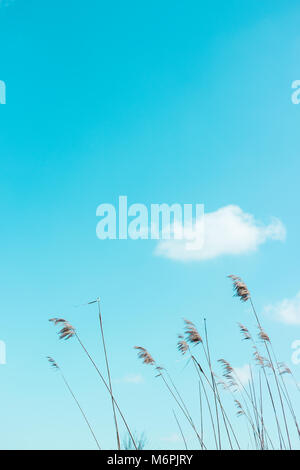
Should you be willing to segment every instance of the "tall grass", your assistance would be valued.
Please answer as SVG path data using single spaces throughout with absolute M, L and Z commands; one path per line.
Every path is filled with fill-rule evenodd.
M 102 343 L 103 347 L 106 367 L 108 379 L 108 382 L 111 395 L 113 394 L 112 386 L 110 369 L 106 345 L 104 334 L 104 332 L 102 316 L 100 304 L 100 299 L 99 297 L 94 301 L 90 302 L 87 304 L 92 304 L 97 303 L 98 307 L 98 313 L 101 335 Z M 118 449 L 119 451 L 121 447 L 120 445 L 120 441 L 118 425 L 116 413 L 115 404 L 113 398 L 112 399 L 112 407 L 114 423 L 116 432 L 117 444 Z
M 224 358 L 215 358 L 209 342 L 209 333 L 205 318 L 203 324 L 203 335 L 192 321 L 185 319 L 183 331 L 178 337 L 177 350 L 187 361 L 186 365 L 192 368 L 195 378 L 194 399 L 199 412 L 191 412 L 180 390 L 166 368 L 160 366 L 144 346 L 135 346 L 139 358 L 145 365 L 153 367 L 155 374 L 161 381 L 170 398 L 170 406 L 185 449 L 192 448 L 194 440 L 190 443 L 190 433 L 186 434 L 181 421 L 184 421 L 198 442 L 199 449 L 203 451 L 209 449 L 220 450 L 224 449 L 239 450 L 243 448 L 258 450 L 291 450 L 293 446 L 297 448 L 300 438 L 299 424 L 290 394 L 290 387 L 296 385 L 296 394 L 300 389 L 290 369 L 284 364 L 278 361 L 274 346 L 269 336 L 264 329 L 247 286 L 238 276 L 229 276 L 233 283 L 234 295 L 244 303 L 248 302 L 255 320 L 257 331 L 253 334 L 248 327 L 240 323 L 238 325 L 242 341 L 249 345 L 249 380 L 243 380 L 229 361 Z M 107 380 L 103 375 L 73 326 L 63 318 L 51 318 L 51 322 L 60 327 L 58 338 L 68 340 L 74 337 L 96 371 L 112 402 L 112 413 L 117 441 L 117 448 L 121 449 L 118 421 L 118 417 L 126 428 L 126 436 L 123 442 L 123 449 L 142 450 L 145 446 L 144 434 L 139 438 L 132 432 L 115 398 L 112 387 L 111 372 L 108 356 L 99 299 L 89 303 L 97 303 L 102 345 L 106 368 Z M 244 420 L 244 426 L 248 431 L 248 441 L 246 445 L 239 433 L 238 419 Z M 73 392 L 63 376 L 66 385 L 82 413 L 99 448 L 99 444 L 89 423 Z M 286 377 L 291 377 L 291 383 L 287 383 Z M 59 369 L 55 361 L 51 360 L 52 364 Z M 141 422 L 139 427 L 144 426 Z
M 63 373 L 59 365 L 58 364 L 52 357 L 49 356 L 47 357 L 48 361 L 53 368 L 59 371 L 63 380 L 63 381 L 70 393 L 81 413 L 90 431 L 98 449 L 101 450 L 100 444 L 99 443 L 96 437 L 93 429 L 87 417 L 73 391 Z
M 94 360 L 81 340 L 74 327 L 70 323 L 65 320 L 61 318 L 52 318 L 48 321 L 50 321 L 56 325 L 63 325 L 59 333 L 59 338 L 67 340 L 73 337 L 75 337 L 86 355 L 92 364 L 109 394 L 114 403 L 115 406 L 118 411 L 121 418 L 125 426 L 132 441 L 133 446 L 137 451 L 137 446 L 135 440 L 123 413 L 120 408 L 112 392 L 103 375 L 100 371 Z
M 200 400 L 200 417 L 199 436 L 198 431 L 194 424 L 195 420 L 183 405 L 183 399 L 177 400 L 180 394 L 173 381 L 169 381 L 168 389 L 178 406 L 183 418 L 189 422 L 199 439 L 201 450 L 209 449 L 209 442 L 213 441 L 215 450 L 226 448 L 234 450 L 242 449 L 235 418 L 244 419 L 249 430 L 249 441 L 246 447 L 258 450 L 278 449 L 285 450 L 292 450 L 292 441 L 296 447 L 300 437 L 298 421 L 285 378 L 288 375 L 292 376 L 290 369 L 278 361 L 271 339 L 264 329 L 256 311 L 251 295 L 246 285 L 239 276 L 229 276 L 233 283 L 234 294 L 243 302 L 249 302 L 257 327 L 257 334 L 255 338 L 246 326 L 239 324 L 239 328 L 242 334 L 242 339 L 251 343 L 252 352 L 249 359 L 249 368 L 250 376 L 247 383 L 243 383 L 238 374 L 228 361 L 222 358 L 217 361 L 222 367 L 221 376 L 217 374 L 216 367 L 213 363 L 209 344 L 206 320 L 204 319 L 204 335 L 200 334 L 194 323 L 189 320 L 184 320 L 185 326 L 183 334 L 180 334 L 177 349 L 182 355 L 188 357 L 188 363 L 192 363 L 198 379 L 198 386 L 195 392 L 195 400 Z M 153 365 L 159 370 L 154 361 L 143 360 L 151 355 L 145 348 L 139 347 L 139 356 L 145 364 Z M 236 415 L 232 415 L 232 406 L 228 406 L 228 400 L 226 396 L 230 396 L 236 409 Z M 203 409 L 207 410 L 208 418 L 204 424 Z M 273 414 L 273 420 L 267 410 L 270 404 Z M 193 351 L 195 347 L 202 349 L 197 354 Z M 277 436 L 273 435 L 276 428 Z

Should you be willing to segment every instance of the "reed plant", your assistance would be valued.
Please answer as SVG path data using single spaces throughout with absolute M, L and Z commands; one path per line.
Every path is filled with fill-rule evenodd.
M 233 284 L 234 295 L 244 303 L 249 303 L 256 326 L 254 334 L 243 322 L 238 324 L 242 342 L 249 346 L 249 376 L 246 381 L 242 380 L 234 366 L 224 357 L 216 358 L 210 344 L 207 322 L 204 318 L 201 330 L 190 320 L 184 319 L 183 331 L 178 335 L 177 350 L 186 361 L 186 366 L 191 366 L 195 379 L 194 399 L 199 412 L 192 412 L 178 386 L 167 368 L 161 366 L 144 346 L 135 346 L 139 359 L 146 365 L 151 367 L 172 401 L 170 407 L 185 449 L 191 448 L 188 435 L 184 432 L 183 420 L 197 440 L 199 449 L 203 451 L 210 449 L 221 450 L 225 449 L 238 450 L 245 448 L 238 430 L 238 419 L 243 419 L 249 438 L 246 448 L 256 450 L 290 450 L 300 442 L 300 430 L 295 408 L 290 393 L 291 386 L 296 386 L 296 393 L 299 393 L 299 386 L 289 367 L 278 360 L 275 348 L 259 317 L 249 290 L 245 282 L 239 276 L 231 275 L 229 277 Z M 139 450 L 144 449 L 146 441 L 143 433 L 139 438 L 132 431 L 115 397 L 112 386 L 111 367 L 108 356 L 106 339 L 104 335 L 103 318 L 100 306 L 100 298 L 88 304 L 97 304 L 103 354 L 106 370 L 105 377 L 79 336 L 75 328 L 64 318 L 51 318 L 50 322 L 59 327 L 58 335 L 61 340 L 75 339 L 97 373 L 112 402 L 112 412 L 118 451 L 121 447 L 118 419 L 125 425 L 126 435 L 123 441 L 123 448 Z M 99 449 L 100 445 L 88 420 L 76 397 L 55 360 L 49 357 L 49 363 L 61 373 L 65 384 L 80 410 Z M 288 383 L 287 377 L 292 378 Z

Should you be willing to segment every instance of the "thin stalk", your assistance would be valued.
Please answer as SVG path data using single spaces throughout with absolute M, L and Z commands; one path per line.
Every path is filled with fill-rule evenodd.
M 206 319 L 204 319 L 205 326 L 205 330 L 206 342 L 207 352 L 202 340 L 202 345 L 206 360 L 209 367 L 210 373 L 211 374 L 212 386 L 210 383 L 204 371 L 202 371 L 206 379 L 213 391 L 215 401 L 216 413 L 218 425 L 218 430 L 220 433 L 219 425 L 218 412 L 217 401 L 220 407 L 223 419 L 224 424 L 229 442 L 231 449 L 233 449 L 232 443 L 226 421 L 227 420 L 231 428 L 233 435 L 235 436 L 233 429 L 231 425 L 223 407 L 221 401 L 218 388 L 215 379 L 215 375 L 212 368 L 211 362 L 209 345 L 208 340 L 208 336 L 206 324 Z M 237 439 L 236 440 L 237 445 L 239 446 Z M 201 365 L 198 364 L 199 370 Z M 219 441 L 220 447 L 221 445 L 221 441 Z
M 180 393 L 173 380 L 171 376 L 166 368 L 163 369 L 166 374 L 176 393 L 180 401 L 186 412 L 189 417 L 190 421 L 192 421 L 192 419 L 188 409 Z
M 199 395 L 200 413 L 200 422 L 201 438 L 203 441 L 203 412 L 202 399 L 201 384 L 199 380 Z
M 280 425 L 277 414 L 275 404 L 272 393 L 268 378 L 265 369 L 265 365 L 261 363 L 261 367 L 263 371 L 265 380 L 267 385 L 268 391 L 270 398 L 272 406 L 277 427 L 280 449 L 282 449 L 282 445 L 284 445 L 285 446 Z M 256 344 L 252 336 L 250 337 L 253 345 L 254 350 L 259 354 Z M 273 444 L 269 436 L 270 443 L 274 449 Z M 248 397 L 249 398 L 248 394 L 245 388 L 243 387 Z M 266 433 L 266 429 L 264 425 L 264 429 Z M 254 406 L 252 402 L 253 408 Z M 262 420 L 262 416 L 261 414 L 261 418 Z M 258 322 L 258 317 L 257 320 Z
M 179 391 L 174 382 L 167 369 L 165 368 L 161 369 L 164 371 L 168 378 L 173 388 L 176 393 L 178 398 L 182 405 L 186 413 L 186 416 L 190 422 L 190 424 L 192 423 L 195 429 L 195 427 L 192 418 L 186 405 Z M 200 442 L 202 451 L 204 448 L 203 437 L 201 436 Z M 197 436 L 198 438 L 198 434 L 197 432 Z
M 262 441 L 260 427 L 260 420 L 258 414 L 258 407 L 256 397 L 255 388 L 253 378 L 252 369 L 250 365 L 249 364 L 250 370 L 250 376 L 249 387 L 250 395 L 252 399 L 255 406 L 254 407 L 254 413 L 256 424 L 258 434 L 260 442 L 260 446 L 262 450 Z
M 109 387 L 99 369 L 87 350 L 81 341 L 77 333 L 76 332 L 74 333 L 79 343 L 90 360 L 105 386 L 113 400 L 117 409 L 126 428 L 129 434 L 133 444 L 136 450 L 138 450 L 135 440 L 131 432 L 126 420 L 117 403 Z
M 283 441 L 280 427 L 274 402 L 271 390 L 264 367 L 262 366 L 268 389 L 270 396 L 271 401 L 273 408 L 276 421 L 279 435 L 279 439 L 281 448 L 282 448 L 281 440 Z M 261 417 L 260 412 L 255 404 L 252 396 L 250 392 L 250 395 L 247 390 L 243 384 L 240 380 L 237 374 L 235 372 L 235 377 L 239 383 L 242 389 L 245 393 L 253 408 L 254 415 L 254 417 L 256 412 L 261 419 Z M 250 412 L 245 399 L 240 391 L 241 395 L 250 415 Z M 266 427 L 264 425 L 264 429 L 267 434 L 267 432 Z
M 60 371 L 61 375 L 64 382 L 69 391 L 77 405 L 88 427 L 94 439 L 99 450 L 101 450 L 101 448 L 98 441 L 90 424 L 86 416 L 77 399 L 67 381 L 60 369 Z
M 297 431 L 299 439 L 300 437 L 300 431 L 297 419 L 292 403 L 288 390 L 286 386 L 284 378 L 282 373 L 280 373 L 280 366 L 277 359 L 275 352 L 273 348 L 272 343 L 270 343 L 271 350 L 275 359 L 278 374 L 281 380 L 283 387 L 284 390 L 281 389 L 285 398 L 289 408 L 295 424 Z
M 227 415 L 220 399 L 219 394 L 216 394 L 221 409 L 223 414 L 224 420 L 225 418 L 230 428 L 238 448 L 240 451 L 240 446 L 230 421 Z M 213 388 L 210 382 L 202 368 L 197 360 L 193 355 L 192 358 L 194 362 L 198 366 L 199 370 L 196 368 L 197 372 L 201 381 L 201 374 L 202 372 L 210 388 L 213 390 Z M 228 434 L 228 437 L 231 445 L 231 441 Z M 226 429 L 228 433 L 227 427 L 226 425 Z
M 283 388 L 279 383 L 280 388 L 285 399 L 288 405 L 288 407 L 289 409 L 295 424 L 297 430 L 298 438 L 300 438 L 300 432 L 297 420 L 290 398 L 288 393 L 287 388 L 283 379 L 282 378 Z
M 282 446 L 286 447 L 285 444 L 280 426 L 273 397 L 271 389 L 267 375 L 265 371 L 265 366 L 262 366 L 262 367 L 268 390 L 271 401 L 272 407 L 274 412 L 275 418 L 277 424 L 277 428 L 278 432 L 280 449 L 282 450 Z
M 292 449 L 291 446 L 290 437 L 287 422 L 284 405 L 283 403 L 282 396 L 279 385 L 276 372 L 275 369 L 266 341 L 264 341 L 265 345 L 268 355 L 269 359 L 271 363 L 271 368 L 273 372 L 274 377 L 278 393 L 282 411 L 287 437 L 290 450 Z
M 97 298 L 98 310 L 99 318 L 101 333 L 102 340 L 104 352 L 106 365 L 108 380 L 111 396 L 113 395 L 112 385 L 111 378 L 110 370 L 107 353 L 103 327 L 102 317 L 100 305 L 100 300 L 101 299 Z M 112 397 L 112 403 L 113 415 L 116 433 L 117 442 L 118 450 L 120 450 L 121 449 L 119 433 L 117 419 L 114 401 Z
M 243 411 L 249 422 L 253 431 L 254 438 L 256 447 L 256 450 L 258 450 L 257 433 L 257 431 L 255 428 L 252 416 L 250 411 L 246 400 L 243 394 L 241 389 L 239 389 L 239 393 L 243 402 L 244 402 L 245 408 L 245 409 L 243 407 Z M 231 387 L 224 382 L 223 386 L 225 386 L 226 390 L 230 393 L 233 399 L 234 403 L 236 403 L 236 399 L 234 393 L 231 389 Z
M 47 358 L 52 367 L 56 369 L 60 374 L 66 386 L 74 400 L 82 415 L 94 439 L 99 450 L 101 450 L 99 443 L 89 422 L 85 413 L 80 405 L 80 404 L 72 390 L 60 367 L 58 364 L 52 357 L 48 356 Z
M 287 436 L 288 441 L 290 450 L 291 450 L 291 445 L 288 427 L 286 417 L 282 396 L 278 382 L 277 376 L 276 374 L 274 365 L 266 340 L 263 340 L 264 344 L 269 358 L 275 381 L 281 406 L 283 418 Z M 260 330 L 262 330 L 262 328 L 257 314 L 253 303 L 252 298 L 250 298 L 250 302 L 256 319 Z
M 260 399 L 260 410 L 261 420 L 262 438 L 262 446 L 263 450 L 265 446 L 264 431 L 264 427 L 263 410 L 263 398 L 262 387 L 261 374 L 261 370 L 259 370 L 259 381 Z
M 218 409 L 217 401 L 216 396 L 216 386 L 214 377 L 211 364 L 210 352 L 209 347 L 207 330 L 206 319 L 204 319 L 205 333 L 206 342 L 207 350 L 207 359 L 211 375 L 212 382 L 213 388 L 214 400 L 216 413 L 217 427 L 218 432 L 219 448 L 221 451 L 221 440 L 220 427 Z
M 188 450 L 188 449 L 187 445 L 186 440 L 181 427 L 176 415 L 174 410 L 173 409 L 173 414 L 179 429 L 181 434 L 182 438 L 183 439 L 186 450 Z
M 201 439 L 201 438 L 191 418 L 189 413 L 186 412 L 186 411 L 179 401 L 167 382 L 163 374 L 162 370 L 161 370 L 159 375 L 162 377 L 163 381 L 171 395 L 172 395 L 178 405 L 186 418 L 194 431 L 199 441 L 200 445 L 206 449 L 206 447 Z
M 211 407 L 207 393 L 207 392 L 204 385 L 201 374 L 198 369 L 199 365 L 194 356 L 192 355 L 191 355 L 193 362 L 195 368 L 198 375 L 200 379 L 206 401 L 207 404 L 210 417 L 210 421 L 211 421 L 214 438 L 216 447 L 217 450 L 218 448 L 218 444 L 215 426 L 212 412 Z

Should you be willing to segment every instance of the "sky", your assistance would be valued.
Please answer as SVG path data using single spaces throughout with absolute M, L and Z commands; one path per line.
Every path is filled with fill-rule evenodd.
M 0 365 L 0 448 L 5 449 L 93 449 L 95 445 L 57 372 L 51 370 L 45 358 L 48 354 L 56 358 L 95 428 L 103 448 L 114 448 L 115 442 L 110 400 L 75 339 L 60 343 L 48 318 L 60 316 L 71 321 L 101 369 L 105 371 L 96 306 L 85 304 L 100 295 L 114 390 L 135 433 L 146 433 L 149 448 L 181 448 L 182 444 L 171 409 L 175 407 L 150 366 L 141 365 L 133 346 L 143 346 L 172 373 L 191 407 L 196 407 L 197 379 L 176 350 L 177 334 L 183 331 L 183 317 L 202 327 L 206 317 L 214 360 L 224 357 L 245 374 L 251 350 L 240 340 L 237 321 L 255 328 L 250 307 L 233 298 L 229 274 L 239 275 L 246 281 L 263 324 L 281 357 L 299 378 L 299 366 L 291 359 L 300 335 L 299 230 L 299 140 L 300 106 L 292 104 L 292 81 L 300 79 L 300 3 L 294 0 L 164 1 L 143 2 L 56 0 L 16 0 L 0 2 L 0 79 L 6 83 L 6 105 L 0 105 L 1 268 L 0 339 L 6 346 L 6 365 Z M 96 208 L 104 202 L 117 206 L 119 195 L 126 195 L 130 204 L 204 204 L 207 234 L 203 252 L 187 254 L 181 243 L 149 240 L 100 240 L 96 235 Z M 236 424 L 242 440 L 247 438 L 242 420 Z M 292 391 L 299 411 L 299 397 Z

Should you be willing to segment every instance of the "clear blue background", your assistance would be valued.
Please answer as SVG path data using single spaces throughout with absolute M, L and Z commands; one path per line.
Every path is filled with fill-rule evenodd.
M 170 368 L 192 408 L 195 404 L 197 381 L 176 352 L 176 335 L 182 328 L 182 317 L 187 317 L 202 326 L 202 317 L 207 316 L 215 359 L 224 356 L 239 367 L 247 362 L 251 350 L 241 344 L 235 322 L 253 323 L 248 308 L 232 298 L 227 274 L 236 273 L 246 278 L 259 311 L 268 303 L 294 296 L 299 291 L 299 144 L 300 107 L 291 104 L 291 82 L 300 78 L 300 8 L 297 0 L 161 1 L 58 1 L 16 0 L 0 8 L 0 78 L 7 84 L 7 104 L 0 107 L 1 262 L 0 337 L 7 345 L 7 366 L 0 366 L 0 448 L 95 448 L 86 427 L 57 374 L 50 370 L 44 356 L 53 355 L 61 365 L 96 429 L 102 447 L 111 448 L 115 445 L 109 398 L 75 342 L 60 343 L 47 318 L 61 315 L 71 321 L 104 369 L 95 306 L 74 308 L 100 295 L 116 393 L 132 427 L 139 433 L 145 431 L 151 448 L 175 448 L 183 445 L 171 436 L 178 431 L 172 415 L 172 404 L 152 370 L 138 362 L 133 346 L 138 343 L 148 348 L 157 361 Z M 287 229 L 287 243 L 269 242 L 252 255 L 230 256 L 199 263 L 179 263 L 153 256 L 154 241 L 101 241 L 96 238 L 96 207 L 103 202 L 116 203 L 119 195 L 127 195 L 130 203 L 204 203 L 206 213 L 233 203 L 267 223 L 270 216 L 281 218 Z M 300 337 L 299 330 L 264 317 L 264 325 L 278 347 L 281 359 L 290 364 L 292 341 Z M 128 374 L 143 375 L 142 384 L 130 384 L 123 380 Z M 237 424 L 243 437 L 244 427 L 241 419 Z M 299 367 L 293 367 L 299 379 Z

